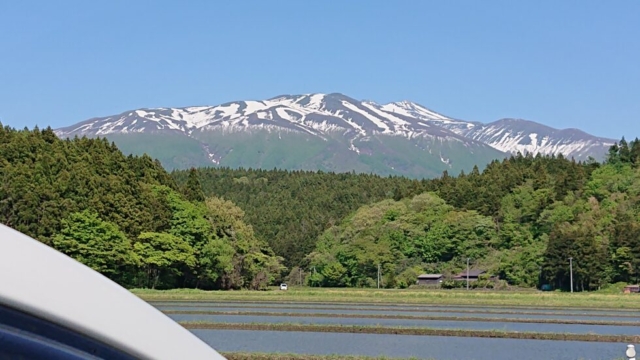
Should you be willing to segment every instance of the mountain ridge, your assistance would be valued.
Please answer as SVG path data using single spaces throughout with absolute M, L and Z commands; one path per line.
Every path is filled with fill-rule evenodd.
M 518 152 L 526 153 L 559 154 L 579 159 L 602 158 L 614 140 L 594 136 L 578 129 L 557 129 L 529 120 L 505 118 L 487 124 L 451 118 L 420 104 L 406 100 L 381 104 L 368 100 L 360 101 L 340 93 L 311 93 L 299 95 L 279 95 L 263 100 L 234 101 L 212 106 L 192 106 L 176 108 L 140 108 L 105 117 L 95 117 L 54 131 L 59 137 L 82 136 L 101 136 L 117 139 L 118 145 L 131 141 L 136 137 L 144 138 L 150 155 L 160 152 L 147 135 L 154 134 L 158 139 L 170 136 L 186 137 L 182 146 L 193 140 L 189 147 L 200 146 L 207 160 L 204 165 L 251 165 L 237 156 L 229 158 L 231 153 L 243 149 L 245 157 L 255 158 L 255 166 L 264 166 L 263 162 L 276 165 L 285 163 L 292 168 L 314 168 L 349 172 L 349 166 L 366 171 L 371 171 L 435 176 L 435 172 L 467 170 L 470 164 L 485 165 L 492 159 L 504 157 Z M 160 159 L 170 167 L 179 168 L 186 163 L 178 148 L 175 154 L 182 160 Z M 297 156 L 285 153 L 287 149 L 308 152 L 309 158 L 299 158 L 299 164 L 288 160 Z M 261 149 L 244 146 L 240 141 L 263 143 Z M 406 156 L 405 151 L 422 150 L 424 156 Z M 275 145 L 274 133 L 283 144 Z M 318 150 L 333 151 L 333 157 Z M 341 158 L 345 159 L 345 164 L 335 164 Z M 262 154 L 259 160 L 252 151 Z M 316 150 L 304 149 L 308 145 Z

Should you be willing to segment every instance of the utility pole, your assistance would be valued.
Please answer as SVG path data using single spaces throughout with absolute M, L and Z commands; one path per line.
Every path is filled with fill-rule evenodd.
M 301 287 L 302 285 L 302 275 L 301 277 L 302 270 L 303 269 L 299 268 L 299 283 Z
M 541 291 L 542 289 L 542 266 L 539 266 L 539 284 Z
M 467 258 L 467 268 L 466 281 L 466 285 L 468 291 L 469 289 L 469 260 L 471 259 Z
M 377 287 L 379 290 L 380 286 L 380 264 L 378 264 L 377 280 Z
M 570 279 L 571 293 L 573 293 L 573 281 L 572 264 L 572 257 L 569 257 L 570 263 Z

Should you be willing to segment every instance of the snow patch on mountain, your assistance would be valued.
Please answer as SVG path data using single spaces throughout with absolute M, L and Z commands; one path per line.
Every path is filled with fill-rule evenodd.
M 486 125 L 476 126 L 461 134 L 469 138 L 483 142 L 499 150 L 510 153 L 534 154 L 563 154 L 564 156 L 585 159 L 590 156 L 597 158 L 602 156 L 615 140 L 592 136 L 576 129 L 566 129 L 560 130 L 530 121 L 518 119 L 503 119 Z
M 433 120 L 449 121 L 453 120 L 450 118 L 435 112 L 415 103 L 407 101 L 401 101 L 383 105 L 382 109 L 389 112 L 394 112 L 402 114 L 406 116 L 421 117 Z
M 369 120 L 379 128 L 382 129 L 382 133 L 391 133 L 390 128 L 380 119 L 376 117 L 371 115 L 367 112 L 362 110 L 355 105 L 342 100 L 342 105 L 346 108 L 352 111 L 356 112 L 360 114 Z
M 310 96 L 309 103 L 307 107 L 311 109 L 317 110 L 321 110 L 322 104 L 323 104 L 324 94 L 314 94 Z
M 400 127 L 405 127 L 411 124 L 410 122 L 402 119 L 394 115 L 393 113 L 381 111 L 382 106 L 369 102 L 367 103 L 363 103 L 363 106 L 367 108 L 378 116 L 385 118 L 392 122 L 395 126 L 396 125 Z

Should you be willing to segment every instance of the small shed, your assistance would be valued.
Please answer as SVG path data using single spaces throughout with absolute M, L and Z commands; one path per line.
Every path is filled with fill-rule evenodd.
M 624 288 L 623 292 L 626 293 L 640 293 L 640 285 L 628 285 Z
M 469 270 L 468 277 L 469 281 L 474 281 L 478 280 L 480 276 L 486 273 L 486 271 L 484 270 Z M 466 280 L 467 278 L 467 272 L 463 271 L 456 276 L 455 275 L 454 280 Z
M 444 277 L 443 274 L 422 274 L 418 276 L 416 284 L 419 285 L 437 284 L 441 283 Z

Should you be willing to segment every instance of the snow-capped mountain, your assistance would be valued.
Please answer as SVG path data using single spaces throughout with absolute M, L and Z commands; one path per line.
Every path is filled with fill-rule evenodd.
M 370 101 L 359 101 L 341 94 L 284 95 L 261 101 L 240 101 L 211 106 L 141 109 L 128 111 L 117 115 L 90 119 L 74 125 L 56 130 L 59 137 L 88 136 L 103 136 L 115 141 L 125 152 L 138 153 L 146 152 L 160 159 L 168 168 L 182 168 L 190 166 L 215 165 L 257 167 L 277 167 L 339 171 L 359 171 L 408 175 L 417 177 L 438 175 L 444 170 L 455 171 L 468 170 L 474 165 L 483 166 L 493 159 L 502 157 L 511 152 L 556 153 L 583 158 L 587 156 L 601 157 L 613 140 L 598 138 L 576 130 L 557 130 L 532 122 L 521 120 L 502 120 L 488 124 L 455 119 L 408 101 L 380 104 Z
M 417 104 L 409 102 L 399 102 L 385 105 L 382 107 L 394 113 L 405 113 L 409 115 L 427 120 L 431 123 L 447 129 L 459 135 L 485 143 L 498 150 L 508 153 L 531 153 L 535 155 L 539 153 L 544 155 L 561 154 L 566 157 L 572 157 L 582 160 L 592 157 L 600 160 L 615 140 L 590 135 L 578 129 L 557 129 L 531 121 L 520 119 L 503 119 L 487 124 L 457 120 L 452 119 L 433 112 Z
M 134 110 L 113 116 L 91 119 L 75 125 L 57 130 L 60 136 L 79 135 L 101 135 L 143 132 L 149 133 L 164 132 L 178 132 L 189 134 L 194 132 L 219 130 L 232 131 L 236 130 L 245 131 L 252 128 L 297 131 L 318 135 L 335 131 L 342 132 L 347 131 L 363 136 L 376 133 L 409 137 L 428 131 L 445 136 L 461 137 L 442 130 L 438 123 L 452 120 L 446 117 L 414 104 L 405 102 L 397 104 L 410 104 L 420 111 L 418 117 L 394 103 L 382 105 L 367 101 L 359 101 L 340 94 L 312 94 L 295 96 L 281 96 L 262 101 L 243 101 L 227 103 L 216 106 L 206 106 L 179 108 L 162 108 Z
M 502 119 L 485 125 L 476 126 L 465 132 L 456 132 L 466 137 L 483 142 L 499 150 L 512 153 L 519 152 L 524 153 L 560 154 L 582 160 L 590 157 L 601 159 L 615 141 L 611 139 L 593 136 L 577 129 L 566 129 L 558 130 L 535 122 L 519 119 Z

